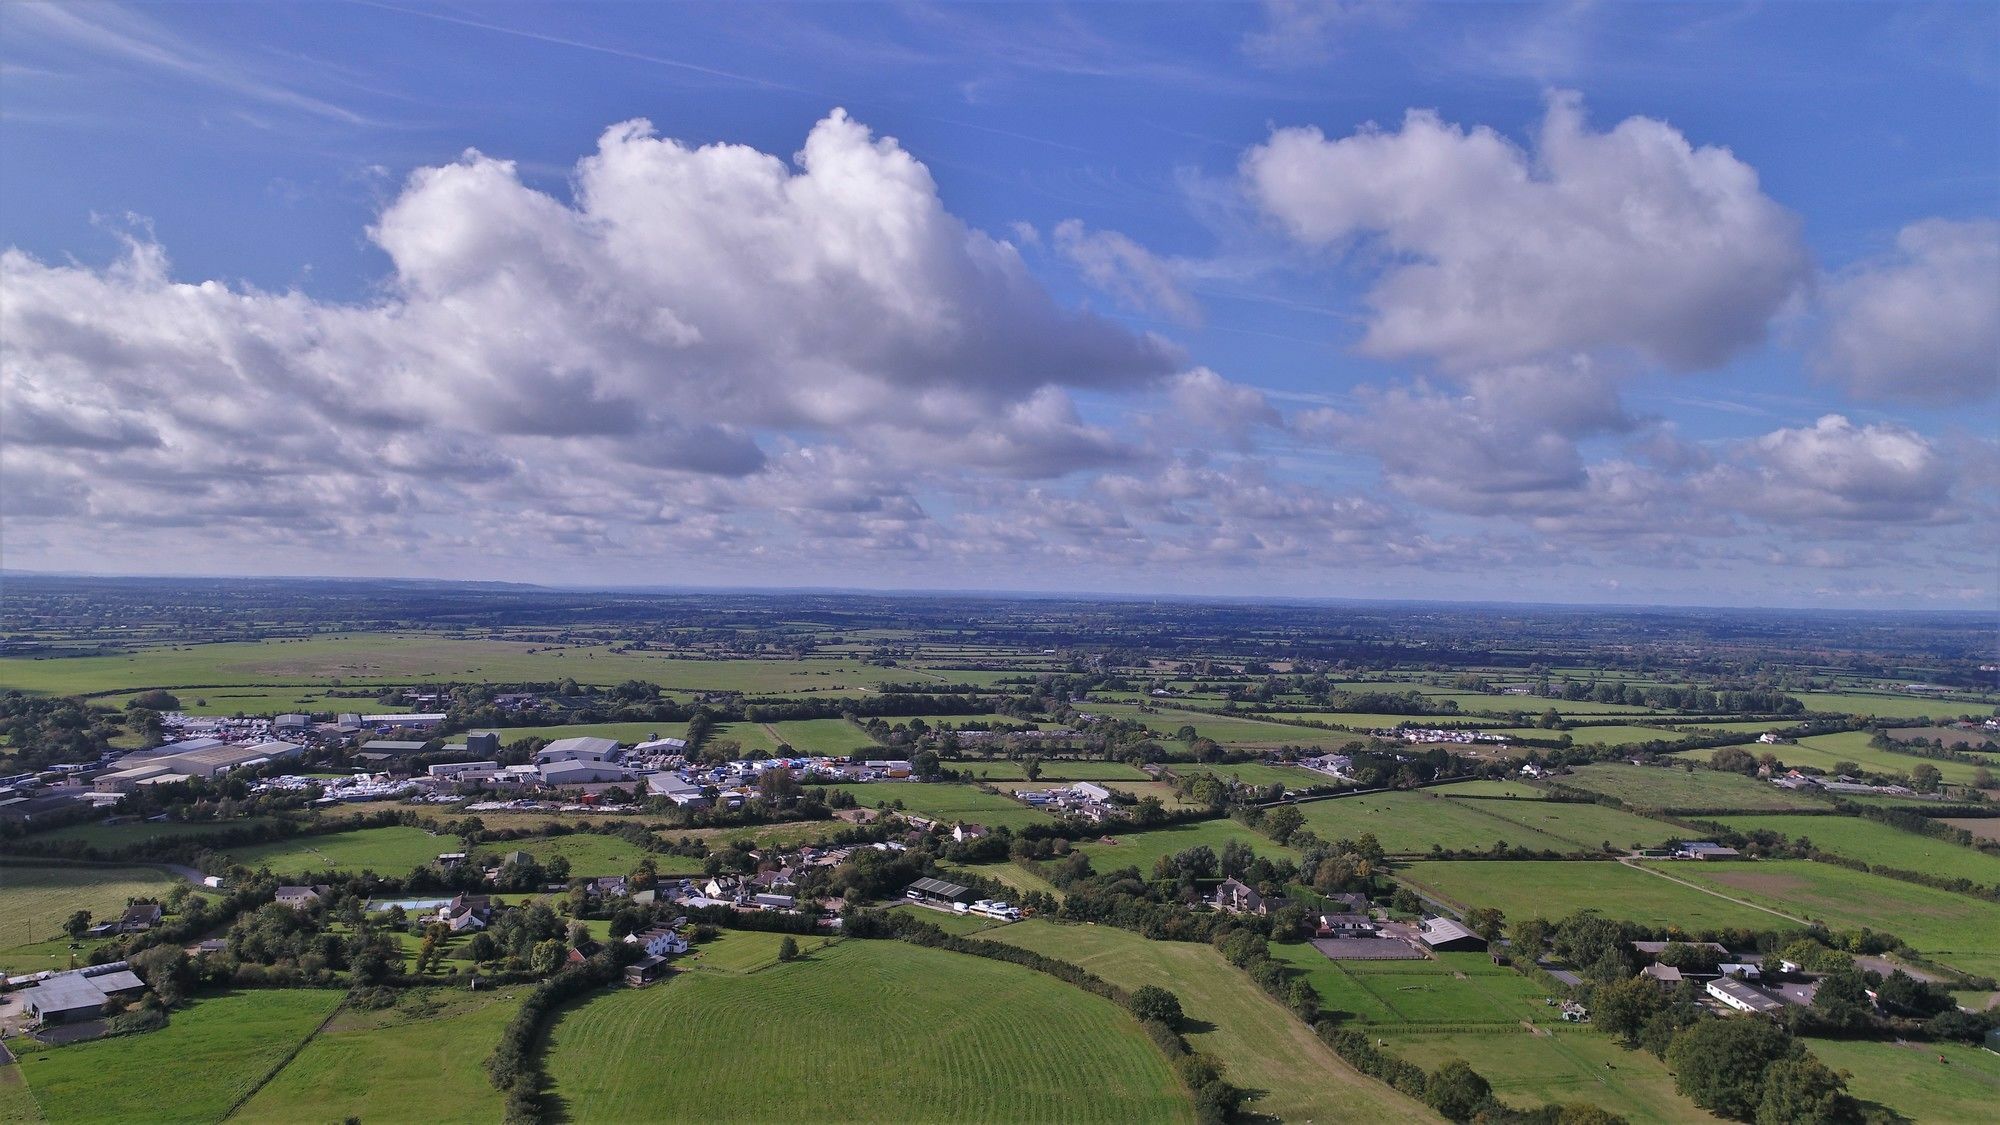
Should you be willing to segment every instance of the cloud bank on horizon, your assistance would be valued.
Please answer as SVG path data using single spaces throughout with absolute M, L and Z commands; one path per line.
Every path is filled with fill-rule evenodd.
M 1989 427 L 2000 364 L 2000 224 L 1989 215 L 1913 214 L 1831 268 L 1808 239 L 1812 223 L 1728 144 L 1641 112 L 1597 124 L 1583 91 L 1556 87 L 1523 137 L 1412 102 L 1395 124 L 1348 123 L 1304 104 L 1235 144 L 1232 162 L 1178 180 L 1176 208 L 1207 220 L 1208 246 L 1121 229 L 1103 211 L 999 226 L 966 217 L 920 150 L 870 129 L 865 111 L 828 107 L 789 155 L 727 140 L 679 139 L 640 117 L 603 127 L 594 150 L 554 177 L 478 149 L 407 172 L 357 233 L 385 265 L 350 297 L 187 273 L 168 241 L 139 221 L 119 224 L 120 253 L 96 264 L 16 246 L 0 253 L 0 501 L 6 565 L 142 572 L 416 573 L 545 581 L 651 581 L 1992 606 L 2000 455 Z M 1218 286 L 1254 287 L 1267 303 L 1331 303 L 1347 330 L 1327 376 L 1270 378 L 1252 356 L 1217 345 Z M 1722 430 L 1659 404 L 1759 389 L 1769 365 L 1793 366 L 1810 395 L 1773 396 Z M 1239 47 L 1252 70 L 1315 65 L 1265 31 Z

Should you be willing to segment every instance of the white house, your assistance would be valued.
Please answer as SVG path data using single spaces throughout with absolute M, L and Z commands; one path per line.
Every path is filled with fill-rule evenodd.
M 1725 976 L 1709 982 L 1706 986 L 1706 992 L 1713 998 L 1734 1010 L 1755 1014 L 1766 1014 L 1782 1009 L 1783 1003 L 1763 992 L 1733 978 Z
M 660 926 L 628 935 L 625 941 L 642 947 L 648 955 L 658 957 L 685 953 L 689 947 L 687 940 L 671 927 Z

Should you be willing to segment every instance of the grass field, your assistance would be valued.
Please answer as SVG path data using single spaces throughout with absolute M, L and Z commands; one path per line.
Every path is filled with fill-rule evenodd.
M 971 865 L 944 863 L 940 865 L 949 871 L 958 871 L 980 876 L 1002 883 L 1021 893 L 1036 892 L 1047 894 L 1059 901 L 1065 897 L 1063 892 L 1047 879 L 1020 863 L 1011 862 Z
M 1148 775 L 1136 767 L 1126 763 L 1089 760 L 1045 760 L 1041 762 L 1040 776 L 1035 783 L 1057 784 L 1069 781 L 1146 780 Z M 1025 781 L 1024 762 L 1001 759 L 990 761 L 953 761 L 944 763 L 945 767 L 967 775 L 987 780 Z
M 1962 715 L 1988 717 L 1995 713 L 1995 705 L 1990 703 L 1929 699 L 1903 694 L 1839 693 L 1793 692 L 1811 711 L 1872 716 L 1884 718 L 1955 718 Z
M 715 940 L 696 947 L 695 953 L 680 966 L 737 974 L 753 973 L 778 964 L 780 947 L 786 935 L 756 931 L 726 931 Z M 829 939 L 823 937 L 803 936 L 796 939 L 803 953 L 811 954 L 827 946 Z
M 78 841 L 107 851 L 164 841 L 198 837 L 247 828 L 270 822 L 268 818 L 242 818 L 220 822 L 139 822 L 110 825 L 95 823 L 70 825 L 33 835 L 27 839 L 36 844 Z
M 1799 860 L 1768 860 L 1755 863 L 1672 864 L 1671 873 L 1696 884 L 1792 914 L 1820 920 L 1837 929 L 1870 929 L 1891 933 L 1934 960 L 1978 975 L 2000 975 L 2000 904 L 1828 864 Z
M 238 687 L 200 688 L 175 692 L 185 713 L 204 716 L 267 715 L 290 713 L 335 713 L 350 712 L 364 714 L 399 712 L 407 709 L 369 696 L 333 695 L 322 689 L 295 686 L 270 688 Z M 122 710 L 128 701 L 139 693 L 133 692 L 97 697 L 94 702 Z
M 21 1074 L 20 1066 L 10 1063 L 0 1066 L 0 1121 L 15 1125 L 39 1125 L 46 1120 Z
M 1559 1011 L 1542 1002 L 1548 994 L 1523 975 L 1496 964 L 1484 953 L 1440 954 L 1437 959 L 1334 962 L 1306 943 L 1272 943 L 1272 957 L 1307 974 L 1328 1010 L 1344 1013 L 1344 1020 L 1373 1026 L 1492 1024 L 1511 1027 L 1525 1020 L 1536 1023 L 1559 1023 Z
M 1858 817 L 1761 815 L 1717 817 L 1717 821 L 1743 832 L 1762 830 L 1780 833 L 1787 841 L 1807 837 L 1820 851 L 1906 871 L 1914 871 L 1953 879 L 1962 877 L 1982 886 L 2000 885 L 2000 857 Z
M 1739 904 L 1614 861 L 1421 861 L 1410 864 L 1403 873 L 1409 883 L 1461 906 L 1494 906 L 1512 920 L 1538 916 L 1554 920 L 1583 909 L 1594 909 L 1606 916 L 1658 927 L 1677 926 L 1689 931 L 1739 926 L 1762 929 L 1786 928 L 1792 924 L 1773 912 Z M 1671 866 L 1672 874 L 1682 875 L 1696 864 L 1682 863 Z M 1765 866 L 1744 864 L 1745 869 Z
M 2000 1106 L 2000 1056 L 1976 1047 L 1951 1044 L 1812 1039 L 1807 1045 L 1823 1063 L 1848 1074 L 1849 1091 L 1855 1096 L 1885 1105 L 1916 1122 L 1972 1122 L 1993 1120 L 1995 1106 Z
M 1532 1032 L 1519 1026 L 1487 1030 L 1369 1029 L 1387 1042 L 1389 1050 L 1418 1065 L 1432 1069 L 1454 1058 L 1467 1060 L 1492 1083 L 1496 1094 L 1512 1105 L 1526 1107 L 1565 1102 L 1588 1102 L 1633 1122 L 1712 1122 L 1717 1120 L 1676 1093 L 1672 1076 L 1661 1061 L 1644 1051 L 1624 1051 L 1608 1036 L 1596 1031 L 1561 1024 Z
M 354 830 L 308 836 L 232 849 L 229 856 L 236 862 L 254 870 L 267 867 L 276 874 L 331 871 L 354 875 L 368 869 L 383 875 L 402 875 L 434 860 L 438 854 L 462 850 L 457 837 L 433 836 L 418 828 L 397 826 Z
M 1754 753 L 1770 751 L 1788 768 L 1810 767 L 1830 774 L 1840 762 L 1851 762 L 1870 772 L 1891 775 L 1908 775 L 1916 766 L 1927 763 L 1936 766 L 1945 783 L 1968 785 L 1977 767 L 1969 763 L 1924 758 L 1909 754 L 1877 749 L 1869 745 L 1869 735 L 1863 732 L 1845 732 L 1831 735 L 1810 736 L 1795 743 L 1747 746 Z M 1702 749 L 1677 755 L 1705 761 L 1713 756 L 1715 749 Z
M 737 691 L 771 694 L 847 692 L 909 678 L 909 669 L 879 668 L 848 659 L 766 660 L 688 660 L 654 652 L 613 652 L 609 646 L 565 646 L 505 640 L 464 640 L 429 634 L 375 633 L 153 648 L 126 655 L 56 658 L 13 657 L 0 659 L 0 688 L 44 694 L 132 691 L 155 687 L 230 687 L 349 686 L 360 684 L 409 684 L 432 681 L 553 682 L 567 677 L 589 685 L 613 685 L 631 678 L 659 684 L 671 691 Z
M 717 723 L 712 729 L 705 746 L 724 741 L 733 742 L 739 746 L 741 755 L 747 757 L 763 757 L 776 756 L 780 751 L 780 742 L 767 725 L 747 722 Z
M 884 756 L 881 749 L 865 731 L 844 719 L 832 718 L 783 722 L 769 725 L 777 738 L 801 753 L 834 756 L 862 753 L 868 756 Z
M 1640 848 L 1656 846 L 1671 838 L 1686 837 L 1686 831 L 1670 824 L 1594 803 L 1544 801 L 1536 802 L 1510 802 L 1504 801 L 1476 802 L 1477 810 L 1589 849 L 1598 849 L 1608 842 L 1614 848 Z
M 1259 762 L 1216 764 L 1175 763 L 1170 768 L 1177 774 L 1211 774 L 1244 784 L 1255 786 L 1279 785 L 1289 789 L 1304 788 L 1309 786 L 1335 784 L 1328 776 L 1300 768 Z
M 1564 853 L 1578 850 L 1578 845 L 1490 813 L 1489 806 L 1501 806 L 1503 802 L 1458 800 L 1436 796 L 1430 790 L 1371 794 L 1299 803 L 1296 807 L 1304 815 L 1306 827 L 1325 840 L 1354 839 L 1371 832 L 1386 851 L 1393 854 L 1426 855 L 1434 844 L 1447 850 L 1486 850 L 1502 840 L 1510 846 Z
M 1561 784 L 1613 797 L 1636 809 L 1670 811 L 1677 809 L 1759 811 L 1770 810 L 1825 809 L 1831 807 L 1828 801 L 1775 786 L 1743 775 L 1707 770 L 1637 766 L 1621 763 L 1595 763 L 1576 768 L 1573 772 L 1558 779 Z
M 51 1124 L 213 1122 L 258 1084 L 331 1013 L 344 994 L 331 990 L 263 990 L 214 996 L 173 1014 L 168 1028 L 146 1034 L 23 1053 L 21 1071 Z
M 574 737 L 594 737 L 607 738 L 629 745 L 659 737 L 681 737 L 685 723 L 629 722 L 513 727 L 485 728 L 499 737 L 500 745 L 504 747 L 518 740 L 535 737 L 551 741 Z M 463 741 L 455 738 L 450 741 Z
M 999 826 L 1018 827 L 1052 822 L 1047 814 L 1004 796 L 983 792 L 965 784 L 897 782 L 871 782 L 840 785 L 836 787 L 852 793 L 860 804 L 871 808 L 900 801 L 904 809 L 921 816 L 948 822 L 962 821 L 994 827 Z
M 402 991 L 395 1007 L 376 1011 L 343 1011 L 236 1114 L 241 1120 L 257 1122 L 320 1123 L 353 1117 L 365 1121 L 434 1121 L 497 1120 L 503 1113 L 505 1097 L 489 1083 L 483 1065 L 525 988 L 480 991 L 421 989 Z
M 1544 799 L 1548 796 L 1544 790 L 1519 782 L 1509 781 L 1482 780 L 1457 783 L 1437 787 L 1430 791 L 1442 796 L 1472 798 Z
M 89 910 L 95 919 L 113 918 L 123 911 L 129 897 L 161 897 L 181 880 L 162 871 L 143 867 L 108 867 L 57 865 L 36 866 L 0 864 L 0 970 L 23 972 L 66 967 L 70 950 L 61 926 L 75 910 Z
M 528 852 L 544 865 L 558 855 L 565 857 L 570 863 L 571 877 L 592 877 L 628 874 L 645 858 L 651 856 L 662 873 L 678 869 L 691 872 L 700 870 L 701 860 L 651 853 L 620 837 L 589 833 L 574 833 L 558 836 L 500 841 L 478 847 L 477 854 L 482 857 L 519 850 Z
M 1264 721 L 1250 718 L 1175 710 L 1163 706 L 1144 712 L 1137 704 L 1090 703 L 1086 705 L 1091 712 L 1140 721 L 1161 736 L 1171 738 L 1184 726 L 1193 726 L 1197 735 L 1227 746 L 1249 746 L 1272 747 L 1287 745 L 1307 747 L 1340 747 L 1359 740 L 1357 734 L 1344 730 L 1331 731 Z
M 1258 1093 L 1245 1108 L 1251 1113 L 1284 1121 L 1341 1122 L 1436 1121 L 1428 1109 L 1349 1068 L 1299 1019 L 1265 995 L 1207 944 L 1155 942 L 1116 927 L 1063 925 L 1031 919 L 992 931 L 989 939 L 1026 948 L 1079 965 L 1128 990 L 1152 984 L 1175 992 L 1194 1027 L 1186 1035 L 1193 1049 L 1214 1055 L 1226 1064 L 1229 1081 Z
M 1116 843 L 1090 842 L 1077 849 L 1088 855 L 1095 871 L 1106 872 L 1136 865 L 1143 877 L 1150 878 L 1155 863 L 1160 857 L 1198 846 L 1208 846 L 1219 855 L 1224 846 L 1233 841 L 1249 845 L 1259 856 L 1297 860 L 1298 853 L 1231 819 L 1221 819 L 1180 824 L 1148 830 L 1122 833 L 1112 838 Z
M 755 977 L 696 970 L 649 988 L 603 993 L 562 1013 L 550 1033 L 547 1061 L 555 1096 L 569 1119 L 580 1121 L 686 1120 L 691 1121 L 1190 1121 L 1188 1098 L 1164 1059 L 1129 1014 L 1112 1002 L 1018 966 L 889 941 L 847 941 L 758 972 Z
M 1677 742 L 1688 737 L 1687 733 L 1653 727 L 1626 725 L 1576 727 L 1564 732 L 1541 731 L 1537 733 L 1526 731 L 1509 731 L 1508 733 L 1523 737 L 1545 737 L 1567 733 L 1575 746 L 1600 745 L 1614 747 L 1632 746 L 1654 741 Z

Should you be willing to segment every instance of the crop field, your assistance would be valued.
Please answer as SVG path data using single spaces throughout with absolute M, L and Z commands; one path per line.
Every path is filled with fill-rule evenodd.
M 1979 975 L 2000 975 L 2000 904 L 1829 864 L 1800 860 L 1767 860 L 1754 863 L 1672 863 L 1671 873 L 1688 881 L 1790 914 L 1822 921 L 1835 929 L 1870 929 L 1894 934 L 1933 960 Z
M 316 1123 L 352 1118 L 364 1121 L 417 1121 L 495 1120 L 503 1115 L 505 1096 L 489 1083 L 482 1064 L 517 1008 L 523 988 L 476 992 L 454 989 L 405 990 L 394 1007 L 377 1011 L 343 1011 L 236 1114 L 244 1121 Z
M 1589 908 L 1610 917 L 1657 927 L 1678 926 L 1689 932 L 1738 926 L 1762 929 L 1783 929 L 1793 924 L 1774 912 L 1733 902 L 1695 887 L 1686 886 L 1615 861 L 1414 861 L 1401 874 L 1411 884 L 1460 906 L 1493 906 L 1515 920 L 1538 916 L 1553 920 Z M 1696 863 L 1670 864 L 1672 875 L 1682 876 Z M 1762 863 L 1740 865 L 1749 870 L 1768 866 Z
M 200 1000 L 191 1007 L 173 1013 L 169 1026 L 156 1032 L 44 1050 L 26 1050 L 21 1056 L 21 1071 L 51 1125 L 114 1123 L 214 1122 L 262 1080 L 331 1013 L 344 994 L 334 990 L 301 989 L 237 992 Z
M 1886 732 L 1894 741 L 1905 742 L 1920 738 L 1939 742 L 1945 746 L 1977 753 L 1984 747 L 1991 745 L 2000 745 L 2000 733 L 1982 729 L 1968 729 L 1952 726 L 1935 726 L 1929 727 L 1896 729 Z M 1994 752 L 1988 751 L 1988 756 L 1994 756 Z
M 434 860 L 438 854 L 462 850 L 457 837 L 433 836 L 418 828 L 397 826 L 354 830 L 302 837 L 232 849 L 229 856 L 236 862 L 254 870 L 267 867 L 276 874 L 329 871 L 353 875 L 369 869 L 379 874 L 400 876 Z
M 1454 1058 L 1465 1059 L 1492 1083 L 1496 1094 L 1512 1105 L 1528 1107 L 1566 1102 L 1588 1102 L 1633 1122 L 1713 1122 L 1717 1120 L 1675 1092 L 1673 1077 L 1662 1062 L 1647 1052 L 1622 1050 L 1611 1037 L 1594 1030 L 1559 1024 L 1549 1028 L 1496 1027 L 1490 1030 L 1370 1029 L 1370 1033 L 1386 1040 L 1389 1051 L 1430 1070 Z
M 1945 783 L 1969 785 L 1977 766 L 1962 762 L 1929 759 L 1910 754 L 1876 749 L 1868 745 L 1868 736 L 1860 731 L 1814 736 L 1793 743 L 1747 746 L 1754 754 L 1769 750 L 1788 768 L 1810 767 L 1830 774 L 1840 762 L 1852 762 L 1868 772 L 1892 775 L 1908 775 L 1916 766 L 1927 763 L 1936 767 Z M 1676 755 L 1707 761 L 1713 756 L 1715 749 L 1703 749 Z
M 1077 848 L 1088 855 L 1095 871 L 1106 872 L 1136 865 L 1143 877 L 1150 877 L 1155 863 L 1160 857 L 1198 846 L 1207 846 L 1219 854 L 1226 844 L 1236 841 L 1248 845 L 1260 856 L 1297 859 L 1299 854 L 1230 818 L 1180 824 L 1140 831 L 1124 832 L 1112 838 L 1116 843 L 1090 842 Z
M 1031 919 L 992 931 L 988 939 L 1022 947 L 1083 967 L 1130 991 L 1149 984 L 1169 989 L 1178 995 L 1192 1028 L 1185 1034 L 1194 1050 L 1208 1053 L 1225 1062 L 1230 1082 L 1261 1093 L 1245 1107 L 1251 1114 L 1287 1121 L 1341 1122 L 1436 1121 L 1428 1109 L 1353 1070 L 1324 1045 L 1302 1021 L 1264 994 L 1208 944 L 1157 942 L 1109 926 L 1065 925 Z
M 1968 818 L 1940 819 L 1942 823 L 1970 832 L 1976 838 L 1990 840 L 2000 840 L 2000 818 Z
M 944 783 L 889 782 L 841 784 L 836 787 L 852 793 L 859 804 L 870 808 L 900 802 L 903 809 L 921 816 L 950 822 L 961 821 L 994 827 L 999 826 L 1018 827 L 1052 822 L 1048 815 L 1005 796 L 983 792 L 968 785 Z
M 1091 760 L 1043 759 L 1036 784 L 1048 783 L 1052 785 L 1070 781 L 1094 781 L 1125 780 L 1144 782 L 1150 775 L 1129 763 Z M 1025 763 L 1018 760 L 997 759 L 990 761 L 952 761 L 944 763 L 945 767 L 967 775 L 986 780 L 1025 781 Z
M 1308 943 L 1272 943 L 1273 958 L 1304 972 L 1321 996 L 1326 1008 L 1347 1013 L 1347 1020 L 1371 1026 L 1495 1024 L 1514 1027 L 1524 1020 L 1537 1023 L 1559 1022 L 1559 1011 L 1542 1002 L 1548 994 L 1523 975 L 1496 964 L 1484 953 L 1441 954 L 1435 959 L 1333 962 Z
M 139 821 L 112 825 L 100 823 L 68 825 L 27 838 L 37 844 L 79 841 L 96 848 L 109 851 L 161 842 L 213 835 L 222 832 L 237 831 L 270 822 L 268 818 L 246 818 L 226 821 L 166 822 Z
M 864 751 L 871 756 L 884 756 L 877 745 L 865 731 L 845 719 L 833 718 L 782 722 L 768 725 L 776 738 L 801 753 L 834 756 L 843 756 Z
M 122 913 L 129 897 L 161 897 L 181 880 L 162 871 L 144 867 L 107 867 L 56 865 L 0 865 L 0 969 L 21 972 L 67 967 L 69 950 L 62 926 L 74 910 L 88 910 L 99 921 Z
M 518 850 L 528 852 L 544 865 L 559 855 L 568 860 L 572 877 L 593 877 L 628 874 L 644 859 L 651 856 L 662 873 L 675 870 L 698 871 L 701 865 L 699 859 L 650 853 L 621 837 L 592 833 L 574 833 L 566 835 L 499 841 L 481 846 L 478 850 L 479 857 L 495 856 Z
M 161 687 L 265 687 L 406 684 L 443 680 L 551 683 L 568 677 L 584 684 L 610 686 L 631 678 L 657 683 L 672 691 L 741 691 L 761 694 L 846 693 L 909 677 L 910 670 L 874 667 L 849 659 L 765 660 L 689 660 L 653 652 L 613 652 L 609 646 L 565 646 L 503 640 L 464 640 L 429 634 L 350 634 L 298 639 L 220 643 L 146 649 L 127 655 L 52 658 L 0 657 L 0 688 L 43 694 L 107 693 Z
M 710 1121 L 824 1120 L 835 1106 L 843 1119 L 879 1121 L 1192 1120 L 1189 1099 L 1163 1057 L 1129 1014 L 1112 1002 L 1022 967 L 895 942 L 846 941 L 747 977 L 696 971 L 647 988 L 602 994 L 561 1014 L 550 1033 L 547 1060 L 555 1095 L 569 1120 L 626 1121 L 661 1118 Z M 717 1075 L 756 1076 L 752 1081 L 717 1081 Z
M 1458 800 L 1435 796 L 1429 790 L 1372 794 L 1303 802 L 1295 806 L 1305 817 L 1305 826 L 1324 840 L 1354 839 L 1371 832 L 1384 849 L 1392 854 L 1417 855 L 1429 853 L 1434 843 L 1445 850 L 1487 850 L 1502 840 L 1510 846 L 1564 853 L 1579 850 L 1577 845 L 1488 812 L 1488 806 L 1500 806 L 1502 802 Z
M 1787 840 L 1806 838 L 1822 851 L 1904 871 L 1915 871 L 1951 879 L 1964 878 L 1983 886 L 2000 886 L 2000 858 L 1972 848 L 1902 830 L 1876 821 L 1850 816 L 1804 816 L 1767 815 L 1717 817 L 1717 821 L 1743 832 L 1762 830 L 1778 832 Z
M 1830 802 L 1738 774 L 1708 770 L 1637 766 L 1621 763 L 1595 763 L 1579 767 L 1557 780 L 1562 784 L 1614 797 L 1633 808 L 1666 811 L 1681 809 L 1706 810 L 1774 811 L 1831 808 Z
M 1793 692 L 1811 711 L 1871 716 L 1883 718 L 1956 718 L 1962 716 L 1991 717 L 1995 712 L 1995 703 L 1932 699 L 1904 694 Z
M 1907 1119 L 1919 1122 L 1978 1121 L 1992 1119 L 1994 1106 L 2000 1105 L 2000 1055 L 1971 1046 L 1952 1044 L 1813 1039 L 1807 1045 L 1820 1060 L 1836 1070 L 1849 1072 L 1849 1090 L 1856 1097 L 1888 1106 Z
M 1255 786 L 1279 785 L 1288 788 L 1302 788 L 1315 785 L 1331 785 L 1336 783 L 1329 776 L 1294 766 L 1277 765 L 1260 762 L 1208 764 L 1176 763 L 1170 767 L 1177 774 L 1211 774 L 1244 784 Z

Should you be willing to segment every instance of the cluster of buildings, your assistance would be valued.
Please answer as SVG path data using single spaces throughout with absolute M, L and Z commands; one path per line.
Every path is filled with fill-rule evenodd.
M 1708 1001 L 1719 1009 L 1766 1016 L 1781 1011 L 1787 1003 L 1809 1004 L 1813 993 L 1810 986 L 1773 993 L 1757 986 L 1764 977 L 1762 966 L 1754 955 L 1736 955 L 1718 943 L 1708 942 L 1673 943 L 1660 941 L 1635 941 L 1630 944 L 1640 959 L 1646 963 L 1639 973 L 1664 988 L 1676 988 L 1685 982 L 1699 983 Z M 1713 969 L 1696 969 L 1665 964 L 1659 959 L 1675 944 L 1699 950 L 1715 962 Z
M 9 1006 L 17 1004 L 31 1026 L 39 1027 L 92 1020 L 104 1015 L 109 1007 L 123 1005 L 143 993 L 146 986 L 124 960 L 67 971 L 48 971 L 6 979 L 9 990 L 18 990 L 9 997 Z
M 1366 732 L 1374 737 L 1424 744 L 1444 743 L 1455 744 L 1507 744 L 1510 740 L 1508 736 L 1487 731 L 1437 728 L 1396 727 L 1372 729 Z
M 1793 790 L 1816 791 L 1839 796 L 1891 796 L 1914 799 L 1932 799 L 1938 795 L 1920 794 L 1907 786 L 1896 784 L 1871 784 L 1849 775 L 1828 775 L 1808 774 L 1796 769 L 1792 769 L 1770 779 L 1778 787 Z
M 97 793 L 119 795 L 130 793 L 142 786 L 168 784 L 195 779 L 212 779 L 235 769 L 260 766 L 271 762 L 298 757 L 305 750 L 301 744 L 276 740 L 244 744 L 203 737 L 135 752 L 120 757 L 111 770 L 96 777 L 91 784 Z
M 1043 790 L 1018 790 L 1013 794 L 1016 798 L 1032 807 L 1063 816 L 1076 817 L 1093 822 L 1100 822 L 1112 816 L 1116 811 L 1110 789 L 1094 782 L 1080 781 L 1065 786 Z

